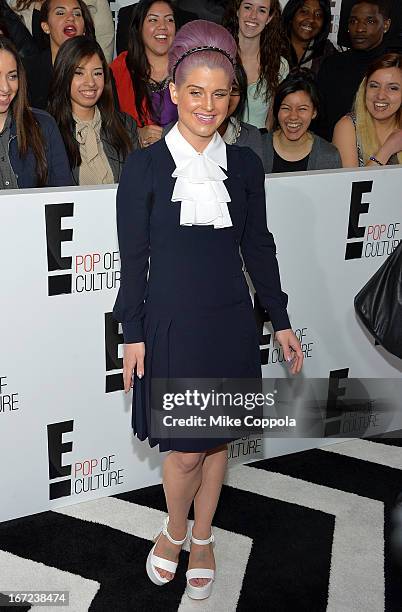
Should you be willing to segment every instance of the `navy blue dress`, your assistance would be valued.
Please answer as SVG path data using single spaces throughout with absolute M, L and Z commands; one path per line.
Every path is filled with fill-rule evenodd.
M 240 250 L 263 307 L 268 309 L 275 331 L 291 328 L 286 310 L 287 297 L 281 290 L 274 240 L 271 233 L 267 231 L 263 166 L 257 155 L 247 147 L 227 146 L 227 179 L 225 185 L 231 197 L 228 207 L 233 227 L 216 229 L 212 226 L 180 226 L 180 202 L 172 203 L 175 164 L 164 139 L 149 148 L 132 152 L 127 159 L 117 193 L 117 219 L 121 261 L 121 284 L 114 310 L 115 319 L 122 322 L 125 343 L 145 342 L 145 376 L 134 383 L 132 422 L 134 433 L 142 440 L 147 438 L 151 446 L 158 444 L 161 451 L 172 450 L 199 452 L 216 447 L 226 440 L 212 439 L 182 439 L 176 438 L 158 439 L 151 436 L 150 423 L 151 410 L 150 383 L 152 378 L 261 378 L 261 370 L 258 336 L 252 304 L 244 275 Z

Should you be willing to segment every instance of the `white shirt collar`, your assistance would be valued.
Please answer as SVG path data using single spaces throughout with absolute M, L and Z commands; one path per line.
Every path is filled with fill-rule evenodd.
M 166 144 L 175 162 L 176 167 L 172 175 L 176 180 L 171 199 L 172 203 L 181 202 L 180 219 L 180 225 L 212 225 L 217 229 L 233 226 L 232 225 L 227 203 L 231 201 L 230 196 L 224 184 L 227 177 L 222 168 L 227 169 L 226 145 L 217 131 L 202 153 L 198 153 L 180 132 L 177 123 L 165 137 Z
M 181 166 L 189 161 L 189 157 L 195 157 L 200 155 L 204 156 L 222 168 L 227 169 L 227 162 L 226 147 L 225 143 L 217 131 L 202 153 L 197 152 L 193 146 L 187 141 L 181 133 L 178 127 L 178 123 L 176 123 L 166 136 L 165 140 L 175 162 L 177 167 Z

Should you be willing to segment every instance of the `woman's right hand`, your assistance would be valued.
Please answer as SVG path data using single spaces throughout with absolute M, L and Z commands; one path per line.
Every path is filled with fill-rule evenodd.
M 382 146 L 380 150 L 376 156 L 382 163 L 386 164 L 391 156 L 398 153 L 402 151 L 402 129 L 398 129 L 391 133 L 386 140 Z
M 141 148 L 147 147 L 156 142 L 162 138 L 163 128 L 157 125 L 148 125 L 138 129 L 139 140 Z
M 138 377 L 142 378 L 144 374 L 144 367 L 145 345 L 144 342 L 124 344 L 123 371 L 124 389 L 127 394 L 133 386 L 134 374 L 135 369 Z

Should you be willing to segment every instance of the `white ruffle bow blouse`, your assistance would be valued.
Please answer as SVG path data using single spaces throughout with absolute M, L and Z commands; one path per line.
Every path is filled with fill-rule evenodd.
M 226 146 L 220 135 L 216 132 L 212 139 L 202 153 L 198 153 L 182 135 L 176 124 L 165 137 L 166 143 L 177 167 L 172 175 L 176 179 L 171 202 L 181 202 L 180 225 L 213 225 L 215 229 L 231 227 L 232 223 L 227 204 L 231 199 L 223 181 L 228 178 L 221 168 L 227 170 Z

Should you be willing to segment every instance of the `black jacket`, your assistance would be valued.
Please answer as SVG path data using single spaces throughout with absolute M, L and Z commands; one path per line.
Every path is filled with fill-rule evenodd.
M 38 52 L 38 48 L 34 40 L 29 31 L 19 17 L 9 6 L 5 0 L 0 0 L 0 17 L 3 21 L 8 31 L 9 37 L 14 44 L 20 56 L 24 57 L 36 54 Z
M 48 172 L 47 186 L 51 187 L 64 186 L 73 185 L 71 173 L 63 141 L 56 123 L 54 119 L 46 112 L 36 109 L 32 109 L 35 119 L 39 124 L 43 135 Z M 19 188 L 28 188 L 37 187 L 36 161 L 34 156 L 32 150 L 28 149 L 28 154 L 24 157 L 20 156 L 18 149 L 15 120 L 13 118 L 10 129 L 9 152 L 9 157 L 12 168 L 16 177 Z
M 28 95 L 31 106 L 45 110 L 48 104 L 49 94 L 53 73 L 53 68 L 50 48 L 46 48 L 35 54 L 23 59 L 27 77 L 28 89 Z

